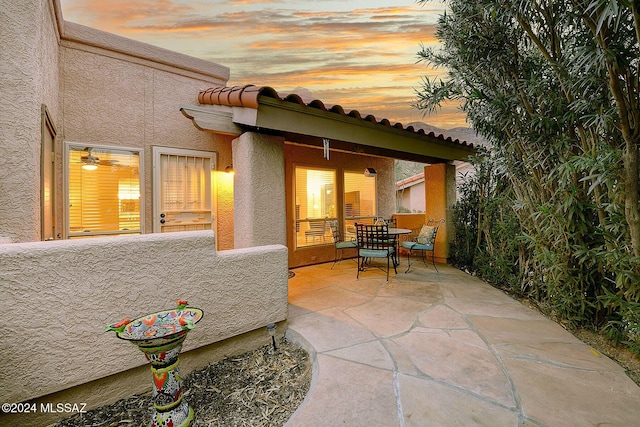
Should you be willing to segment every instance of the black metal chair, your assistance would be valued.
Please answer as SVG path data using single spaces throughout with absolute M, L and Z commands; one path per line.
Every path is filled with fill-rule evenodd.
M 426 260 L 426 252 L 431 252 L 432 263 L 436 271 L 438 271 L 435 261 L 435 243 L 439 226 L 445 222 L 445 218 L 438 221 L 431 219 L 426 224 L 422 226 L 418 233 L 412 234 L 410 240 L 401 241 L 401 247 L 408 250 L 408 266 L 405 274 L 409 271 L 411 266 L 418 260 L 411 261 L 411 256 L 414 251 L 421 251 L 421 259 L 427 268 L 428 266 Z
M 329 220 L 327 222 L 332 232 L 334 243 L 335 252 L 334 257 L 334 261 L 331 267 L 332 270 L 336 263 L 342 261 L 343 251 L 346 249 L 353 249 L 357 248 L 357 243 L 355 240 L 351 240 L 345 241 L 340 230 L 338 220 Z M 338 252 L 340 252 L 340 258 L 338 258 Z
M 359 273 L 365 270 L 365 266 L 373 266 L 371 259 L 387 258 L 386 274 L 388 283 L 389 277 L 389 271 L 392 263 L 395 272 L 397 275 L 396 264 L 396 241 L 394 235 L 389 235 L 387 225 L 373 225 L 361 224 L 355 223 L 358 248 L 358 267 L 357 278 L 359 278 Z

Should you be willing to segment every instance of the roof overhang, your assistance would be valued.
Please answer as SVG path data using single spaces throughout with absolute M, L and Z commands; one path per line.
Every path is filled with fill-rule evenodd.
M 379 123 L 374 120 L 365 119 L 280 99 L 269 96 L 259 96 L 257 108 L 240 106 L 214 105 L 181 106 L 180 110 L 198 129 L 231 135 L 238 135 L 247 131 L 252 131 L 283 136 L 287 142 L 316 147 L 323 147 L 323 139 L 329 139 L 330 148 L 334 150 L 379 156 L 425 163 L 438 163 L 456 160 L 466 160 L 476 152 L 473 146 L 446 139 L 441 135 L 427 134 Z

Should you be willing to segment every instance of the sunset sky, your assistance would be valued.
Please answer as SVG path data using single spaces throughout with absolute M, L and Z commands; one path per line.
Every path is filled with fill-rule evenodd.
M 411 106 L 423 75 L 433 76 L 442 70 L 435 71 L 416 61 L 421 42 L 426 46 L 437 46 L 435 31 L 437 19 L 443 8 L 441 2 L 431 2 L 422 6 L 411 0 L 287 0 L 61 0 L 63 19 L 228 66 L 231 71 L 230 85 L 252 84 L 272 87 L 279 92 L 311 93 L 313 98 L 322 100 L 327 105 L 340 104 L 347 112 L 351 109 L 405 124 L 418 120 L 445 129 L 467 125 L 463 114 L 454 106 L 448 106 L 431 116 L 425 116 Z

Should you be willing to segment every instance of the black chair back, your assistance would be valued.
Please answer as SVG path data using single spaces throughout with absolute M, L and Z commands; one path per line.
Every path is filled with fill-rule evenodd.
M 395 239 L 395 235 L 390 235 L 388 232 L 388 225 L 373 225 L 356 223 L 357 240 L 358 248 L 372 250 L 387 250 L 395 248 L 396 243 Z

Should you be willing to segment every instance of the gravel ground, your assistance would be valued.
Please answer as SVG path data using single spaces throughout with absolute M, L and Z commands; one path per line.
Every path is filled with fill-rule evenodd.
M 311 365 L 307 352 L 283 338 L 279 343 L 276 351 L 269 345 L 241 355 L 228 358 L 191 373 L 183 378 L 183 388 L 184 396 L 195 411 L 194 427 L 267 426 L 271 427 L 284 425 L 301 403 L 309 389 L 311 378 Z M 101 427 L 146 426 L 150 420 L 150 412 L 152 407 L 151 392 L 144 395 L 137 395 L 97 409 L 63 420 L 49 427 Z

